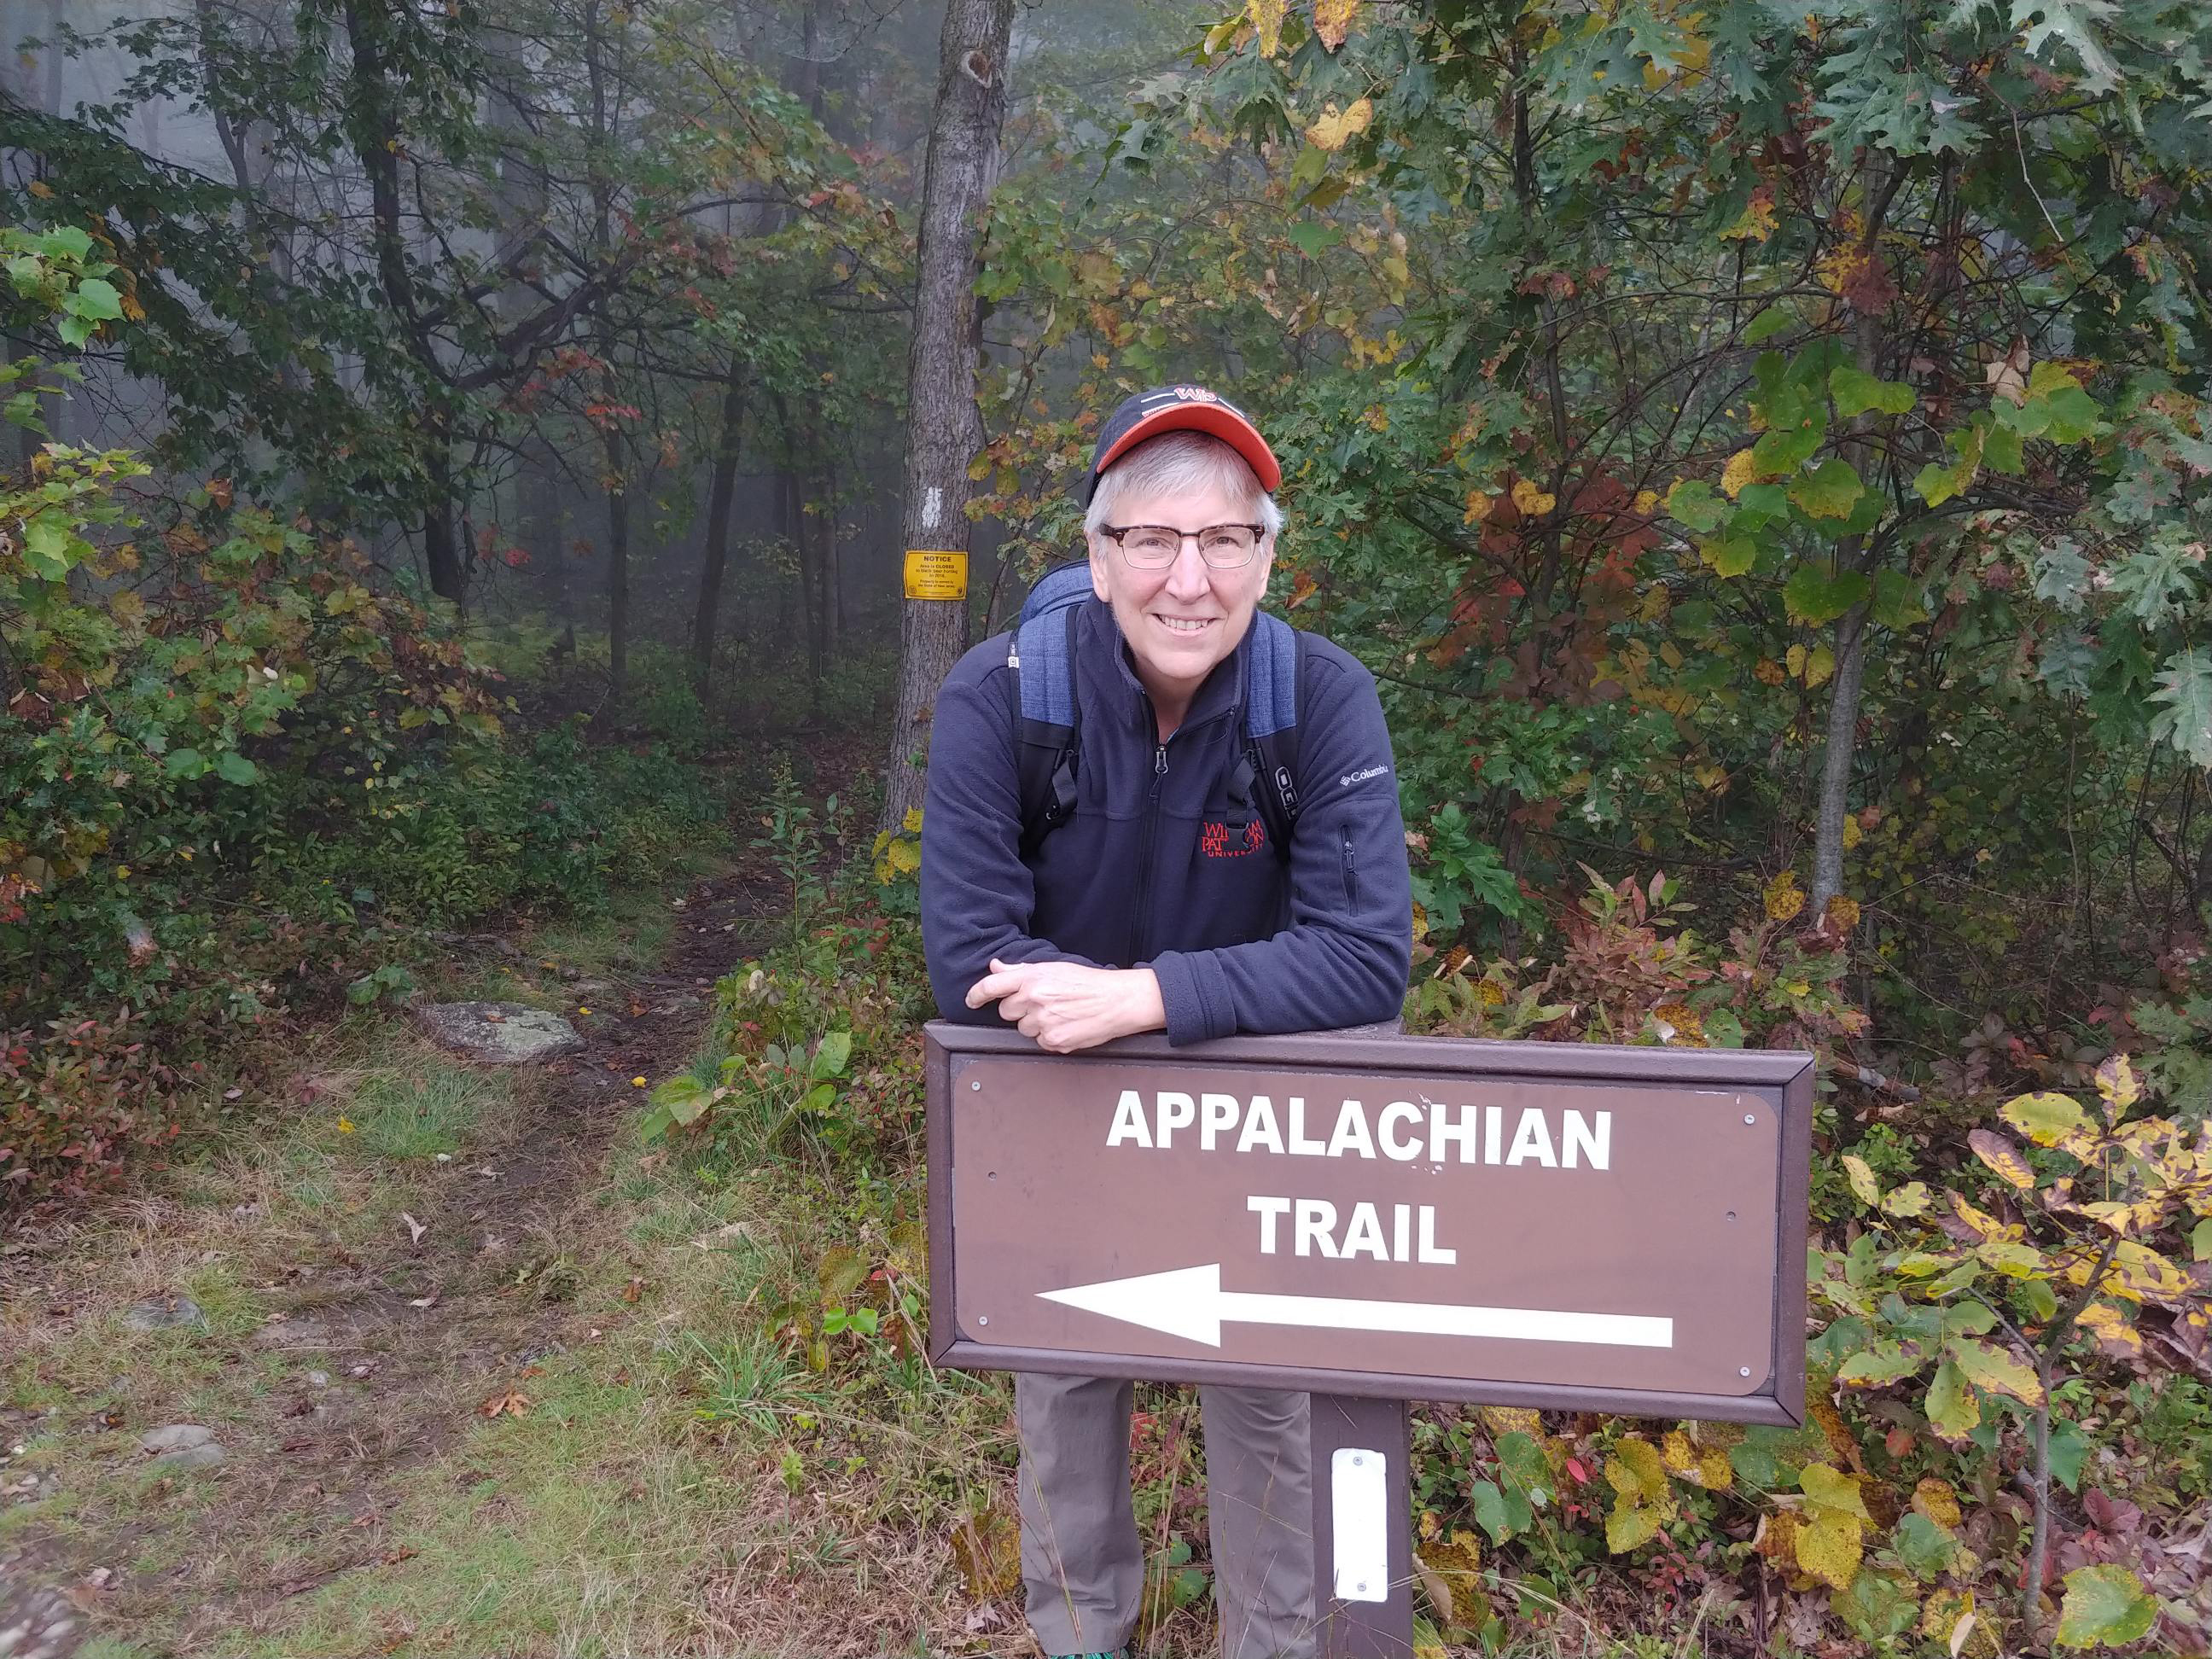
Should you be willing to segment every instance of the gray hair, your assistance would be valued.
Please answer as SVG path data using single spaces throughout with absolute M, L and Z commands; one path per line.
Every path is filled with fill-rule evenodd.
M 1245 503 L 1243 508 L 1271 535 L 1280 529 L 1285 516 L 1273 497 L 1263 489 L 1249 463 L 1229 444 L 1207 434 L 1182 428 L 1140 444 L 1100 475 L 1085 518 L 1085 531 L 1094 533 L 1110 521 L 1115 509 L 1125 498 L 1146 501 L 1215 487 Z

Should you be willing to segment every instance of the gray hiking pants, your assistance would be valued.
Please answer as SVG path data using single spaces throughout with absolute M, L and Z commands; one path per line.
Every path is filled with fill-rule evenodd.
M 1132 1510 L 1128 1448 L 1133 1386 L 1129 1382 L 1024 1373 L 1016 1376 L 1021 1553 L 1029 1622 L 1048 1656 L 1115 1651 L 1132 1638 L 1139 1623 L 1144 1585 L 1144 1554 Z M 1224 1659 L 1312 1659 L 1316 1651 L 1309 1395 L 1231 1387 L 1200 1389 L 1207 1463 L 1209 1531 Z

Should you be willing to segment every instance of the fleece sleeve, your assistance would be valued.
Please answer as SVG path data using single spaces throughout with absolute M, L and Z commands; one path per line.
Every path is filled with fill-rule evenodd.
M 964 994 L 989 971 L 990 962 L 1067 961 L 1097 965 L 1030 934 L 1036 900 L 1033 874 L 1022 860 L 1018 779 L 1006 684 L 999 671 L 975 672 L 972 655 L 944 683 L 936 706 L 921 835 L 921 906 L 926 961 L 939 1012 L 947 1020 L 975 1024 L 1006 1024 L 994 1003 L 981 1010 L 967 1007 Z
M 1327 659 L 1309 665 L 1316 683 L 1300 720 L 1299 785 L 1302 803 L 1291 838 L 1290 926 L 1268 939 L 1216 949 L 1164 953 L 1151 963 L 1160 983 L 1170 1040 L 1177 1044 L 1239 1032 L 1267 1034 L 1323 1030 L 1390 1018 L 1401 1011 L 1412 957 L 1410 878 L 1393 753 L 1372 677 L 1357 659 L 1332 650 Z

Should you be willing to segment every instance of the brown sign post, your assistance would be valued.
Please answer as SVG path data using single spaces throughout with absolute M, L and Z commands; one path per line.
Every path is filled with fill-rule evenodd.
M 1175 1049 L 1156 1036 L 1054 1057 L 1009 1030 L 930 1024 L 927 1058 L 933 1358 L 947 1365 L 1313 1390 L 1318 1601 L 1328 1659 L 1411 1652 L 1404 1401 L 1424 1398 L 1790 1425 L 1802 1419 L 1804 1273 L 1813 1060 L 1805 1053 L 1629 1048 L 1340 1034 L 1225 1040 Z

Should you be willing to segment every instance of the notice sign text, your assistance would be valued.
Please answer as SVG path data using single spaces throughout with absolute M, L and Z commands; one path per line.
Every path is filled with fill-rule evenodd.
M 1802 1413 L 1803 1264 L 1811 1064 L 1809 1055 L 1342 1036 L 1236 1039 L 1178 1050 L 1146 1038 L 1088 1055 L 1048 1056 L 1012 1032 L 931 1026 L 932 1349 L 945 1364 L 1309 1388 L 1405 1398 L 1469 1399 L 1760 1421 L 1795 1422 Z

